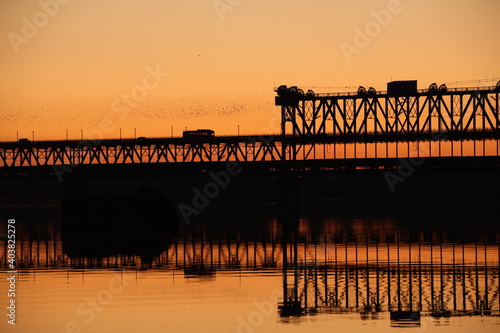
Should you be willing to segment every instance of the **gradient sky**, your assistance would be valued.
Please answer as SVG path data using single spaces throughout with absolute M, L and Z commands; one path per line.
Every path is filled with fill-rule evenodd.
M 496 83 L 500 75 L 499 57 L 500 1 L 494 0 L 342 0 L 338 1 L 272 0 L 142 0 L 43 0 L 39 1 L 1 1 L 0 6 L 0 35 L 0 140 L 16 140 L 16 135 L 36 139 L 64 139 L 68 128 L 70 138 L 80 138 L 82 131 L 106 138 L 118 137 L 120 127 L 124 137 L 133 137 L 135 127 L 138 136 L 170 136 L 172 127 L 175 135 L 181 135 L 183 129 L 212 128 L 219 134 L 236 134 L 239 126 L 242 134 L 279 132 L 279 108 L 274 105 L 274 87 L 283 84 L 312 88 L 317 92 L 356 90 L 359 85 L 385 90 L 385 83 L 391 80 L 418 79 L 420 88 L 425 88 L 432 82 L 464 85 L 473 86 Z M 153 68 L 165 73 L 158 82 L 146 77 Z M 121 104 L 123 95 L 143 96 L 127 104 Z M 357 49 L 346 56 L 346 45 Z M 368 37 L 359 37 L 359 31 L 369 31 Z

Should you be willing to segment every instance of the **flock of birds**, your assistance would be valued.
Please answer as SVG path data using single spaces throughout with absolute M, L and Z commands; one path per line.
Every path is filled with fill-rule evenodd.
M 219 103 L 207 101 L 180 99 L 160 103 L 155 101 L 140 104 L 135 108 L 130 108 L 120 113 L 112 111 L 111 102 L 98 105 L 90 103 L 75 103 L 67 105 L 49 104 L 39 106 L 34 104 L 16 105 L 5 103 L 0 103 L 0 126 L 9 128 L 37 126 L 65 127 L 70 126 L 87 126 L 104 118 L 108 118 L 116 121 L 123 120 L 168 120 L 211 119 L 231 117 L 240 115 L 267 107 L 266 103 L 257 103 L 251 99 L 241 101 L 231 100 Z
M 215 121 L 239 123 L 235 118 L 251 113 L 257 115 L 261 115 L 274 109 L 274 99 L 264 98 L 258 94 L 249 94 L 240 98 L 221 98 L 212 100 L 208 98 L 173 98 L 165 101 L 149 100 L 139 103 L 136 108 L 121 108 L 119 113 L 112 109 L 112 99 L 100 103 L 80 102 L 68 104 L 49 102 L 43 105 L 39 105 L 34 102 L 29 102 L 25 104 L 10 104 L 6 102 L 0 102 L 0 131 L 9 129 L 19 130 L 19 136 L 31 138 L 32 130 L 38 131 L 42 128 L 51 132 L 58 137 L 64 134 L 65 129 L 70 128 L 70 136 L 74 136 L 75 128 L 83 129 L 98 128 L 100 122 L 104 119 L 110 119 L 117 128 L 123 122 L 126 127 L 126 121 L 133 121 L 135 127 L 147 127 L 152 121 L 165 122 L 165 128 L 170 128 L 171 124 L 182 122 L 183 126 L 189 126 L 191 122 L 207 119 L 207 123 Z M 145 123 L 141 126 L 141 122 Z

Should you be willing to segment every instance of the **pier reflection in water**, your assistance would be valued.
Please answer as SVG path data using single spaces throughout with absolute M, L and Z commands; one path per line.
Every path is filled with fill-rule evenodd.
M 18 249 L 18 265 L 21 270 L 38 272 L 59 270 L 71 272 L 90 271 L 138 270 L 154 272 L 166 270 L 182 274 L 186 278 L 197 278 L 208 286 L 222 274 L 229 272 L 242 272 L 251 280 L 253 275 L 261 277 L 267 273 L 281 276 L 281 297 L 274 305 L 278 323 L 299 322 L 313 316 L 329 315 L 329 321 L 346 314 L 357 317 L 359 321 L 382 321 L 393 327 L 420 326 L 424 317 L 431 318 L 436 326 L 450 324 L 450 319 L 461 316 L 500 317 L 499 283 L 500 235 L 497 224 L 487 222 L 483 225 L 464 223 L 441 224 L 436 221 L 427 225 L 405 219 L 346 219 L 330 217 L 319 219 L 299 218 L 293 221 L 269 218 L 244 227 L 225 222 L 203 221 L 158 233 L 152 226 L 141 228 L 140 236 L 150 239 L 139 244 L 127 242 L 126 231 L 101 233 L 97 241 L 116 245 L 101 252 L 95 250 L 103 244 L 89 248 L 88 242 L 76 243 L 74 236 L 82 233 L 77 223 L 62 230 L 54 223 L 39 223 L 36 228 L 19 222 Z M 7 267 L 6 240 L 0 240 L 0 261 L 2 268 Z M 136 227 L 129 227 L 128 232 L 137 233 Z

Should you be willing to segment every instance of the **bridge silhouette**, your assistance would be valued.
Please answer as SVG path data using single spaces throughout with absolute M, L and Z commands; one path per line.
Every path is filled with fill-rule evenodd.
M 142 170 L 164 174 L 203 173 L 212 168 L 221 168 L 229 161 L 241 162 L 247 172 L 268 173 L 288 171 L 298 172 L 379 169 L 387 170 L 399 168 L 401 158 L 426 158 L 425 168 L 496 168 L 499 164 L 499 150 L 500 124 L 499 106 L 500 82 L 496 86 L 448 89 L 445 85 L 431 85 L 427 90 L 416 90 L 416 81 L 395 81 L 388 84 L 388 91 L 380 92 L 362 87 L 353 93 L 319 94 L 310 90 L 305 93 L 300 88 L 281 86 L 275 90 L 277 94 L 275 104 L 281 107 L 281 133 L 273 135 L 219 136 L 162 138 L 106 139 L 0 142 L 0 168 L 2 176 L 37 175 L 54 175 L 59 177 L 78 168 L 94 173 L 131 173 Z

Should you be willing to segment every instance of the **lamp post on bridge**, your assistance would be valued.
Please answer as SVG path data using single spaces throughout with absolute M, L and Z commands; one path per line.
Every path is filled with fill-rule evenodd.
M 34 141 L 34 131 L 32 131 L 32 141 Z

